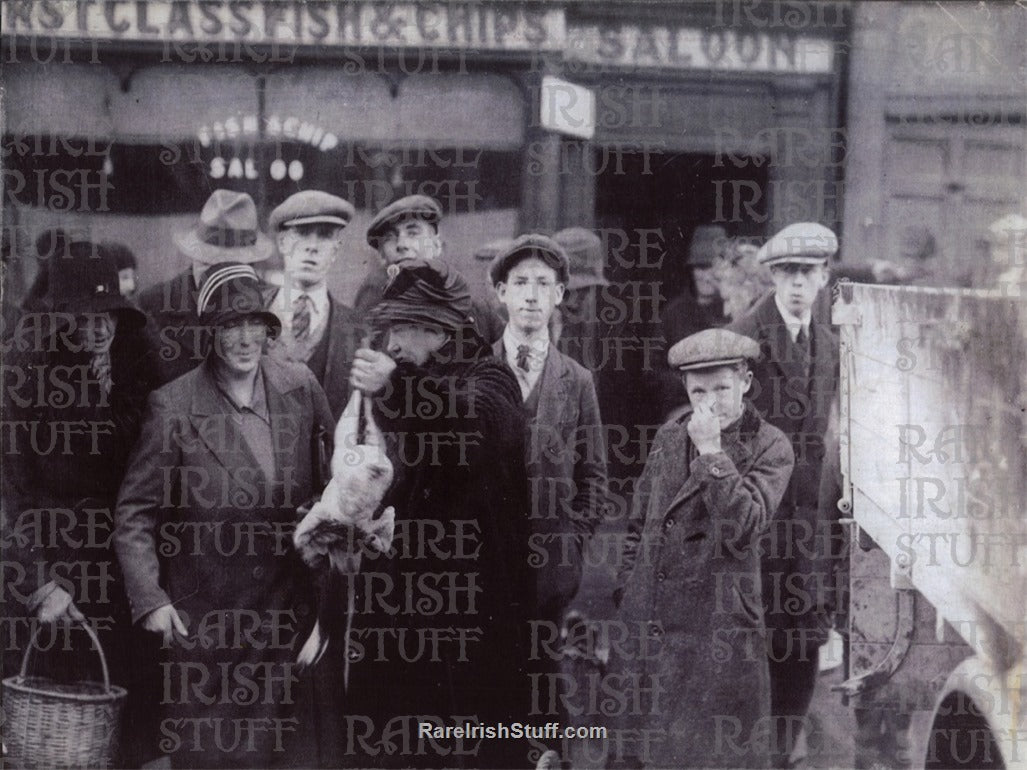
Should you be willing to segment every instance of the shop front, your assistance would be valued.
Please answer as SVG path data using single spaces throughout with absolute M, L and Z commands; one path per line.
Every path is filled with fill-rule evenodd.
M 650 276 L 676 290 L 681 254 L 695 224 L 719 221 L 731 235 L 763 236 L 779 224 L 802 217 L 838 224 L 843 150 L 837 136 L 846 20 L 842 8 L 820 6 L 803 22 L 741 15 L 729 4 L 516 3 L 226 2 L 12 2 L 3 4 L 4 128 L 4 224 L 15 254 L 31 257 L 34 237 L 47 226 L 61 226 L 95 239 L 123 241 L 138 255 L 143 286 L 171 276 L 184 267 L 170 236 L 190 224 L 212 189 L 226 187 L 251 193 L 263 215 L 297 189 L 319 188 L 351 199 L 359 213 L 346 233 L 353 269 L 339 272 L 334 290 L 351 297 L 373 255 L 363 240 L 364 227 L 378 208 L 398 196 L 418 191 L 439 198 L 447 214 L 442 230 L 448 254 L 483 291 L 485 278 L 471 256 L 480 243 L 528 230 L 580 225 L 617 233 L 622 246 L 606 265 L 611 279 L 638 279 L 651 262 L 662 265 Z M 544 76 L 554 76 L 587 94 L 592 106 L 576 131 L 542 113 Z M 640 259 L 639 232 L 656 231 L 666 260 Z M 9 287 L 16 296 L 35 267 L 25 260 Z

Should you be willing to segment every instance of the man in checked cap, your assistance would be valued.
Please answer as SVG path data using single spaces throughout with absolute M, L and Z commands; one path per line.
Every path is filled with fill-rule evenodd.
M 388 267 L 406 259 L 436 260 L 444 258 L 443 242 L 439 232 L 439 226 L 443 218 L 442 206 L 434 199 L 426 195 L 416 194 L 400 198 L 381 209 L 368 227 L 367 238 L 368 244 L 378 252 L 380 265 L 366 276 L 358 290 L 354 305 L 359 315 L 363 315 L 379 302 L 388 279 L 387 273 Z M 487 302 L 471 295 L 473 326 L 485 342 L 495 342 L 504 325 Z
M 307 364 L 325 391 L 334 417 L 338 420 L 350 396 L 349 376 L 354 353 L 366 332 L 355 312 L 336 298 L 327 288 L 328 277 L 342 253 L 342 233 L 354 215 L 354 207 L 348 201 L 323 191 L 309 190 L 293 194 L 270 213 L 269 229 L 283 259 L 285 282 L 269 296 L 269 307 L 281 321 L 283 333 L 272 349 L 273 354 Z
M 813 314 L 818 294 L 828 284 L 828 260 L 839 250 L 836 235 L 821 224 L 804 222 L 787 226 L 761 246 L 756 259 L 769 266 L 775 288 L 750 311 L 727 327 L 758 342 L 762 355 L 755 369 L 753 403 L 765 419 L 789 436 L 795 455 L 795 467 L 788 489 L 772 523 L 763 551 L 763 592 L 767 626 L 773 715 L 777 734 L 773 760 L 775 767 L 787 767 L 796 739 L 803 727 L 816 682 L 820 645 L 826 640 L 830 622 L 833 576 L 828 523 L 818 511 L 819 488 L 825 451 L 824 438 L 838 381 L 838 344 L 829 326 Z
M 660 768 L 766 767 L 768 756 L 758 728 L 766 723 L 770 708 L 769 672 L 765 654 L 758 543 L 785 492 L 794 461 L 791 446 L 782 432 L 765 421 L 745 397 L 753 383 L 752 363 L 759 355 L 759 345 L 744 336 L 721 329 L 709 329 L 685 338 L 669 350 L 669 363 L 681 376 L 691 405 L 661 427 L 636 488 L 614 599 L 625 627 L 640 629 L 634 639 L 611 656 L 611 677 L 647 684 L 638 695 L 641 706 L 629 710 L 618 725 L 630 735 L 653 735 L 653 743 L 618 746 L 609 766 Z

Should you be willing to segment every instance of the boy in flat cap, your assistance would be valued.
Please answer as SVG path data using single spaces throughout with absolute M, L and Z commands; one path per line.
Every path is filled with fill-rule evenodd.
M 583 551 L 601 516 L 606 487 L 606 452 L 596 392 L 591 373 L 550 344 L 549 321 L 564 294 L 569 276 L 568 258 L 561 247 L 549 237 L 531 234 L 519 237 L 497 255 L 490 267 L 490 278 L 509 319 L 502 336 L 493 346 L 495 357 L 504 360 L 517 377 L 528 427 L 527 467 L 531 488 L 532 518 L 532 547 L 545 562 L 537 569 L 537 619 L 559 624 L 581 581 Z
M 818 496 L 824 453 L 824 436 L 838 379 L 837 342 L 829 326 L 818 321 L 812 312 L 818 294 L 828 282 L 827 262 L 836 252 L 839 244 L 832 230 L 815 223 L 796 223 L 783 229 L 762 246 L 756 257 L 770 268 L 775 289 L 728 328 L 757 341 L 763 357 L 756 367 L 753 403 L 766 420 L 783 431 L 793 444 L 796 466 L 782 504 L 776 513 L 763 550 L 763 591 L 767 623 L 772 693 L 772 708 L 777 734 L 773 763 L 777 767 L 785 767 L 803 725 L 818 675 L 819 646 L 825 641 L 830 623 L 831 572 L 827 524 L 818 514 Z
M 679 342 L 669 351 L 670 366 L 681 371 L 691 405 L 660 428 L 637 486 L 615 596 L 625 628 L 639 629 L 632 643 L 611 657 L 611 672 L 639 683 L 641 708 L 631 710 L 620 725 L 627 735 L 651 735 L 649 744 L 626 744 L 611 759 L 611 766 L 661 768 L 766 767 L 766 741 L 759 738 L 769 714 L 770 698 L 760 590 L 760 559 L 756 545 L 785 492 L 793 463 L 792 448 L 783 433 L 765 421 L 745 398 L 754 378 L 749 364 L 760 354 L 755 341 L 723 329 L 705 330 Z
M 357 350 L 351 383 L 373 399 L 374 420 L 386 435 L 397 476 L 382 505 L 396 508 L 395 557 L 364 560 L 357 585 L 350 639 L 353 647 L 345 724 L 356 744 L 383 748 L 373 762 L 380 767 L 528 767 L 527 747 L 514 740 L 462 741 L 424 735 L 421 722 L 437 727 L 478 720 L 484 724 L 521 719 L 529 712 L 528 618 L 536 600 L 528 559 L 529 509 L 524 439 L 526 429 L 520 390 L 513 374 L 470 327 L 471 295 L 464 279 L 438 260 L 402 260 L 370 320 L 384 336 L 384 351 Z M 367 755 L 356 755 L 353 761 L 366 768 Z
M 350 396 L 349 376 L 354 354 L 365 332 L 355 312 L 332 295 L 327 288 L 327 278 L 342 252 L 342 233 L 354 215 L 354 207 L 348 201 L 322 191 L 308 190 L 293 194 L 270 213 L 269 228 L 284 262 L 285 278 L 283 286 L 270 294 L 268 306 L 281 321 L 283 331 L 273 348 L 273 353 L 287 360 L 305 363 L 325 390 L 334 419 L 338 420 Z
M 400 198 L 380 210 L 368 227 L 367 242 L 379 253 L 380 269 L 370 271 L 358 289 L 354 305 L 359 315 L 363 316 L 379 302 L 388 279 L 386 269 L 404 259 L 434 260 L 443 258 L 443 243 L 438 231 L 443 215 L 442 207 L 435 199 L 417 194 Z M 486 302 L 472 296 L 472 308 L 473 326 L 487 343 L 494 342 L 503 325 Z

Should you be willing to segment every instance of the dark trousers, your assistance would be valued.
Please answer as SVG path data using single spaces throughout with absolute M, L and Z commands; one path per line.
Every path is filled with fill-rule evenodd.
M 779 662 L 770 658 L 769 663 L 771 694 L 771 711 L 776 733 L 772 762 L 774 768 L 789 768 L 788 760 L 804 722 L 806 714 L 813 696 L 819 669 L 819 649 L 815 648 L 811 650 L 801 650 Z

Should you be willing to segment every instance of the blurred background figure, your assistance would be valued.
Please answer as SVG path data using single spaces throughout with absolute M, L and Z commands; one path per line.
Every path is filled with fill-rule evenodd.
M 480 267 L 480 271 L 490 288 L 485 294 L 485 302 L 493 319 L 498 328 L 495 333 L 497 339 L 501 336 L 507 320 L 506 311 L 496 295 L 495 291 L 491 289 L 491 282 L 489 275 L 491 264 L 498 254 L 506 250 L 509 245 L 513 242 L 513 238 L 502 238 L 489 241 L 479 246 L 474 252 L 474 258 Z M 559 307 L 554 315 L 558 314 Z
M 725 228 L 715 225 L 700 225 L 694 230 L 689 246 L 685 264 L 689 279 L 680 294 L 666 304 L 661 314 L 661 322 L 668 349 L 682 339 L 703 330 L 724 325 L 728 320 L 724 313 L 724 301 L 722 297 L 716 266 L 728 243 Z
M 553 240 L 563 248 L 569 259 L 570 273 L 563 301 L 555 313 L 551 330 L 555 342 L 566 341 L 560 350 L 588 368 L 584 362 L 586 349 L 594 348 L 599 330 L 598 298 L 599 290 L 610 284 L 604 275 L 605 256 L 601 239 L 591 231 L 581 227 L 569 227 L 554 233 Z
M 124 244 L 112 241 L 104 241 L 99 244 L 100 249 L 104 251 L 111 257 L 118 271 L 119 289 L 122 296 L 130 300 L 134 300 L 138 286 L 138 267 L 137 260 L 133 252 Z
M 723 311 L 728 318 L 734 320 L 739 318 L 774 286 L 769 269 L 757 259 L 758 248 L 744 239 L 737 238 L 731 240 L 715 262 L 714 270 L 723 300 Z

